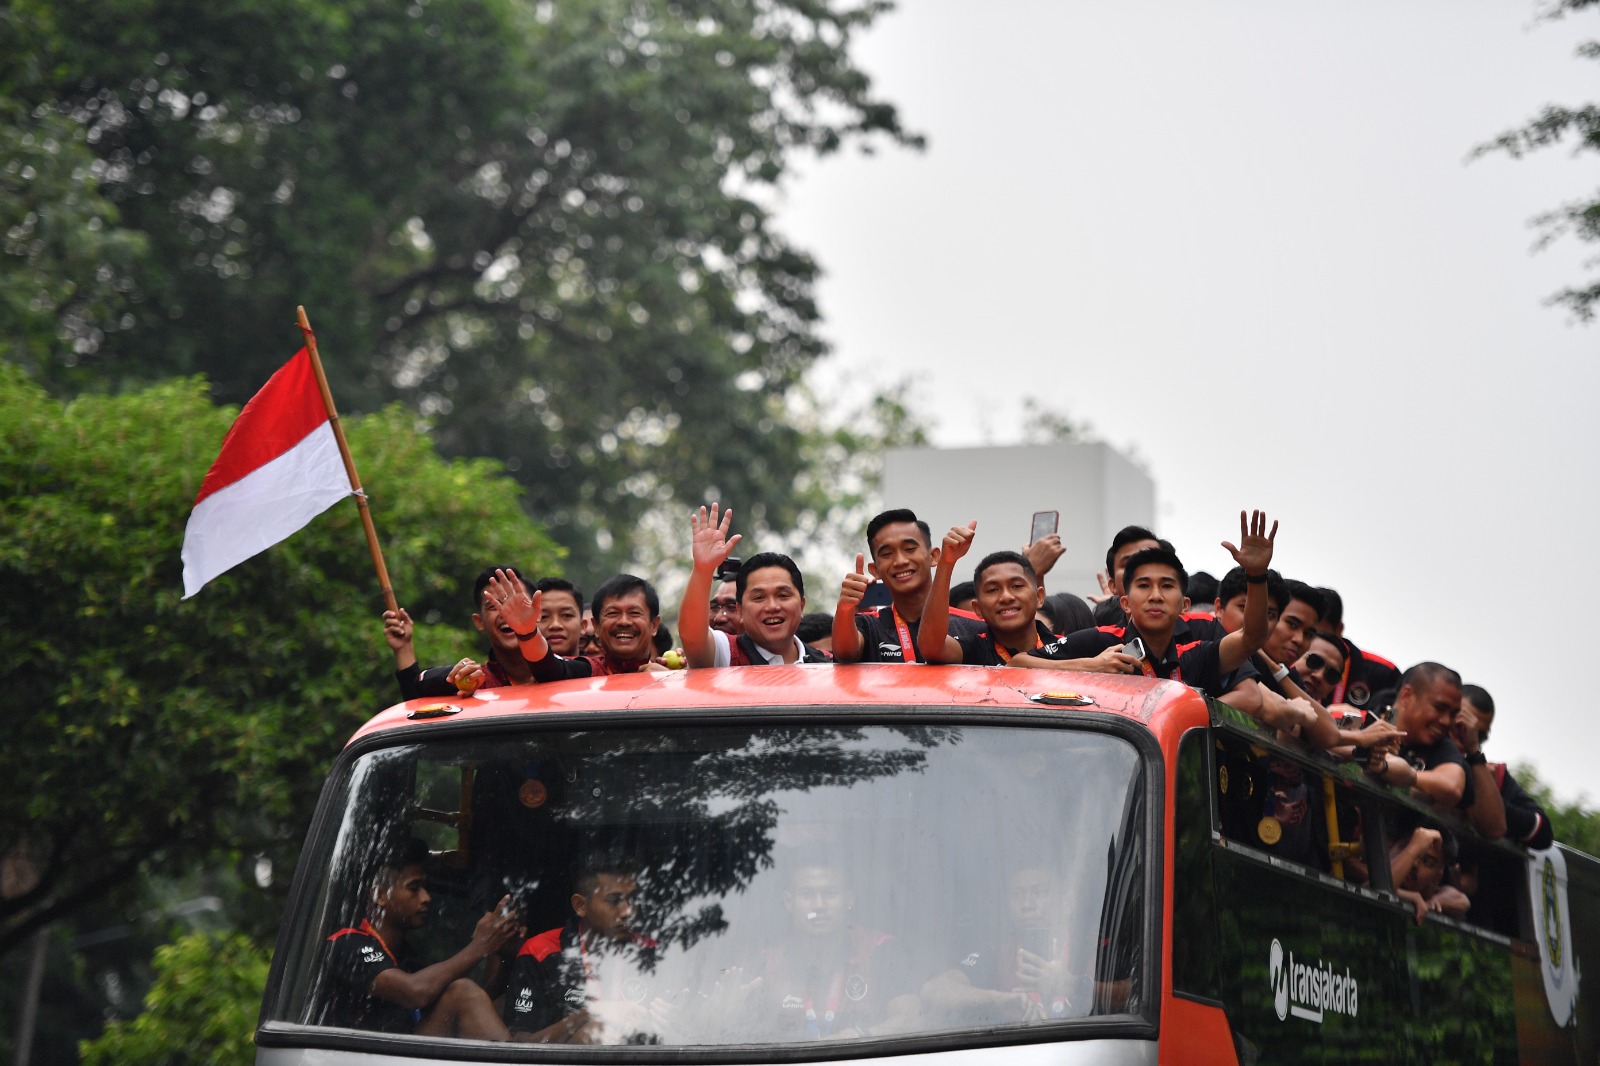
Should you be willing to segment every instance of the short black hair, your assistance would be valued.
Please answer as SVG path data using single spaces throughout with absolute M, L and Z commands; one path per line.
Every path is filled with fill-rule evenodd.
M 1191 575 L 1186 588 L 1186 594 L 1192 602 L 1209 604 L 1217 598 L 1218 582 L 1217 578 L 1205 571 L 1200 571 Z
M 1143 566 L 1158 564 L 1169 566 L 1176 571 L 1179 587 L 1187 588 L 1188 575 L 1176 553 L 1169 548 L 1159 547 L 1144 549 L 1134 554 L 1129 560 L 1123 571 L 1122 584 L 1125 591 L 1130 587 L 1136 571 Z
M 1322 587 L 1317 590 L 1323 595 L 1325 609 L 1319 621 L 1323 627 L 1335 631 L 1342 623 L 1343 605 L 1342 598 L 1336 590 L 1328 587 Z
M 629 574 L 618 574 L 606 580 L 595 592 L 591 608 L 593 616 L 598 620 L 603 606 L 608 600 L 622 598 L 637 592 L 643 592 L 651 618 L 655 619 L 660 617 L 659 597 L 654 587 L 645 579 Z
M 912 523 L 917 527 L 927 545 L 932 546 L 931 531 L 928 523 L 918 518 L 912 510 L 902 508 L 887 510 L 873 517 L 868 523 L 866 533 L 869 557 L 873 550 L 873 541 L 878 532 L 888 525 L 900 523 Z
M 802 615 L 796 635 L 801 642 L 808 644 L 820 639 L 825 639 L 832 634 L 833 615 L 823 612 L 814 612 Z
M 1496 714 L 1495 704 L 1491 695 L 1481 686 L 1474 684 L 1465 684 L 1461 686 L 1462 695 L 1475 709 L 1492 716 Z
M 964 581 L 951 586 L 948 599 L 951 606 L 973 599 L 976 595 L 976 587 L 974 582 Z
M 1107 574 L 1113 574 L 1115 563 L 1115 556 L 1120 549 L 1130 543 L 1145 540 L 1157 541 L 1170 550 L 1171 546 L 1162 541 L 1151 531 L 1143 526 L 1129 525 L 1120 530 L 1113 538 L 1111 545 L 1106 554 L 1106 570 Z
M 1093 613 L 1086 601 L 1082 597 L 1066 592 L 1059 592 L 1046 597 L 1039 611 L 1047 615 L 1053 624 L 1052 631 L 1063 636 L 1082 630 L 1096 628 Z
M 1432 685 L 1441 680 L 1448 682 L 1458 688 L 1462 688 L 1462 681 L 1459 673 L 1437 662 L 1427 661 L 1414 665 L 1404 672 L 1400 681 L 1400 687 L 1410 686 L 1413 690 Z
M 581 613 L 584 602 L 583 594 L 578 586 L 568 579 L 557 577 L 546 577 L 534 583 L 533 589 L 542 593 L 555 592 L 566 592 L 572 596 Z
M 662 622 L 657 628 L 652 641 L 654 649 L 658 655 L 663 655 L 674 648 L 674 642 L 671 630 L 666 623 Z
M 1214 600 L 1224 605 L 1240 595 L 1248 592 L 1247 574 L 1242 566 L 1236 566 L 1227 572 L 1218 585 Z M 1269 604 L 1280 613 L 1289 601 L 1285 580 L 1274 570 L 1268 569 L 1266 588 Z
M 784 569 L 789 573 L 802 599 L 805 595 L 804 581 L 800 569 L 793 559 L 783 553 L 763 552 L 753 556 L 742 564 L 735 578 L 737 599 L 742 603 L 748 584 L 750 574 L 759 569 L 777 567 Z
M 398 872 L 412 865 L 426 866 L 431 854 L 428 844 L 420 838 L 408 835 L 395 840 L 385 848 L 379 859 L 380 872 L 385 871 Z
M 1284 584 L 1287 595 L 1287 599 L 1284 605 L 1286 607 L 1288 602 L 1297 600 L 1304 603 L 1316 613 L 1320 624 L 1323 617 L 1323 612 L 1326 608 L 1326 601 L 1319 589 L 1305 582 L 1292 579 L 1285 579 Z
M 1038 578 L 1034 568 L 1024 555 L 1015 551 L 1004 550 L 991 553 L 983 558 L 974 569 L 973 583 L 975 587 L 982 584 L 983 575 L 990 567 L 1006 563 L 1012 563 L 1020 566 L 1033 584 L 1037 586 Z
M 575 867 L 572 884 L 574 892 L 586 896 L 592 894 L 598 886 L 600 875 L 610 875 L 616 877 L 634 877 L 636 868 L 634 864 L 614 853 L 606 852 L 588 855 Z
M 483 594 L 489 583 L 495 576 L 498 569 L 522 579 L 523 575 L 516 567 L 502 564 L 497 566 L 489 566 L 482 570 L 475 579 L 473 588 L 472 613 L 476 614 L 481 611 Z

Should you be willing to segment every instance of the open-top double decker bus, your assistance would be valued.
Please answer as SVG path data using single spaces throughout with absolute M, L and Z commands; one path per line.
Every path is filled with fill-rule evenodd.
M 465 1062 L 805 1062 L 913 1059 L 1034 1063 L 1470 1062 L 1595 1063 L 1600 1045 L 1600 1013 L 1579 979 L 1600 957 L 1600 863 L 1561 848 L 1533 855 L 1446 824 L 1478 886 L 1467 918 L 1417 917 L 1389 882 L 1388 842 L 1437 816 L 1347 766 L 1275 741 L 1252 721 L 1176 682 L 999 668 L 866 665 L 741 668 L 616 677 L 482 691 L 473 697 L 402 705 L 380 714 L 353 737 L 329 779 L 297 870 L 257 1031 L 260 1066 L 443 1060 Z M 574 873 L 601 856 L 635 883 L 630 938 L 615 950 L 583 952 L 588 1045 L 449 1039 L 334 1025 L 329 940 L 361 920 L 376 869 L 401 837 L 426 841 L 434 913 L 408 944 L 424 962 L 446 957 L 467 941 L 479 917 L 509 893 L 530 936 L 572 925 Z M 474 976 L 496 991 L 488 962 Z

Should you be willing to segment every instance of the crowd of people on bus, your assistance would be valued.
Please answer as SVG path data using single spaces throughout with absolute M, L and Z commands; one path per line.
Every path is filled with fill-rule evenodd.
M 737 559 L 731 512 L 712 504 L 689 519 L 691 571 L 678 614 L 678 648 L 662 623 L 659 595 L 645 578 L 621 573 L 602 583 L 588 602 L 572 582 L 552 576 L 535 580 L 511 566 L 487 567 L 474 582 L 472 623 L 489 643 L 486 657 L 422 670 L 413 651 L 413 622 L 403 609 L 383 615 L 402 697 L 450 696 L 483 688 L 632 672 L 812 663 L 952 663 L 1144 676 L 1182 682 L 1312 749 L 1359 763 L 1371 778 L 1441 812 L 1457 812 L 1483 837 L 1546 848 L 1553 838 L 1548 818 L 1507 769 L 1484 752 L 1496 711 L 1489 693 L 1436 661 L 1403 670 L 1345 636 L 1343 600 L 1333 589 L 1283 577 L 1271 567 L 1277 530 L 1262 512 L 1241 513 L 1237 542 L 1222 543 L 1237 565 L 1220 578 L 1188 573 L 1173 545 L 1139 525 L 1119 530 L 1106 551 L 1099 596 L 1047 595 L 1045 578 L 1065 551 L 1058 534 L 1043 535 L 1023 549 L 983 556 L 961 582 L 977 523 L 954 526 L 939 539 L 910 509 L 885 510 L 867 524 L 865 550 L 842 577 L 833 611 L 808 613 L 804 578 L 792 557 L 771 551 Z M 514 958 L 504 1011 L 488 1024 L 477 994 L 457 989 L 461 956 L 410 974 L 354 983 L 395 1009 L 418 1011 L 415 1023 L 521 1039 L 584 1041 L 594 1035 L 569 971 L 574 950 L 582 961 L 593 938 L 620 938 L 635 950 L 650 950 L 623 923 L 608 924 L 630 895 L 628 870 L 586 871 L 574 886 L 572 923 L 527 939 Z M 1455 865 L 1451 834 L 1419 820 L 1391 844 L 1390 883 L 1416 910 L 1460 917 L 1472 908 L 1473 877 Z M 1269 850 L 1310 847 L 1302 828 L 1315 807 L 1298 767 L 1274 762 L 1266 773 L 1255 843 Z M 957 969 L 928 983 L 923 996 L 957 1005 L 975 1001 L 969 974 Z M 505 915 L 481 920 L 466 954 L 495 956 L 511 937 Z M 419 871 L 397 861 L 373 895 L 403 893 Z M 351 956 L 370 933 L 395 969 L 400 965 L 376 929 L 336 933 Z M 1353 881 L 1364 877 L 1364 864 L 1352 859 Z

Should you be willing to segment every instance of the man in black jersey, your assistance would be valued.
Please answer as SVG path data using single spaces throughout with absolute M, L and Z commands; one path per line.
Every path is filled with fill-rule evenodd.
M 409 838 L 383 866 L 370 887 L 365 915 L 358 925 L 337 931 L 326 940 L 323 971 L 331 991 L 324 1023 L 340 1027 L 474 1039 L 507 1040 L 509 1035 L 483 988 L 465 976 L 473 967 L 521 933 L 508 896 L 477 922 L 470 942 L 449 959 L 415 970 L 406 945 L 407 934 L 425 924 L 432 898 L 426 887 L 426 844 Z
M 917 634 L 932 584 L 932 570 L 939 558 L 939 549 L 932 546 L 929 526 L 908 509 L 895 509 L 876 515 L 867 526 L 867 540 L 872 562 L 858 554 L 854 573 L 845 575 L 834 617 L 832 650 L 836 662 L 924 662 L 917 647 Z M 888 606 L 858 612 L 857 608 L 871 583 L 868 572 L 886 585 L 892 601 Z M 950 632 L 975 635 L 982 629 L 981 620 L 964 612 L 951 612 Z
M 975 606 L 984 626 L 980 632 L 951 637 L 948 630 L 950 589 L 954 566 L 969 552 L 978 523 L 954 527 L 945 535 L 918 637 L 919 655 L 929 663 L 963 663 L 975 665 L 1006 665 L 1016 654 L 1052 644 L 1057 638 L 1035 617 L 1045 595 L 1031 563 L 1021 553 L 1006 551 L 991 553 L 974 568 Z
M 1177 556 L 1166 548 L 1148 548 L 1133 555 L 1124 572 L 1122 606 L 1130 621 L 1125 630 L 1108 627 L 1071 634 L 1057 645 L 1015 657 L 1013 665 L 1135 674 L 1181 681 L 1247 712 L 1260 714 L 1262 696 L 1247 661 L 1268 637 L 1266 584 L 1278 524 L 1266 529 L 1267 516 L 1258 511 L 1248 515 L 1241 511 L 1241 544 L 1222 543 L 1246 573 L 1248 589 L 1245 623 L 1240 630 L 1217 639 L 1180 643 L 1173 638 L 1188 603 L 1186 596 L 1187 574 Z
M 1522 788 L 1505 764 L 1488 762 L 1484 759 L 1492 786 L 1501 795 L 1504 811 L 1505 835 L 1529 848 L 1542 849 L 1552 845 L 1553 835 L 1550 819 L 1539 803 Z M 1467 764 L 1473 771 L 1475 788 L 1478 782 L 1479 762 L 1473 756 L 1481 754 L 1481 745 L 1488 741 L 1496 713 L 1495 703 L 1490 694 L 1480 685 L 1462 685 L 1462 702 L 1455 729 L 1458 746 L 1463 750 Z

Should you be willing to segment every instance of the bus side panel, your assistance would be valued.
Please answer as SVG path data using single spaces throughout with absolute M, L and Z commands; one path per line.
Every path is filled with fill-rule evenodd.
M 1221 939 L 1230 953 L 1224 976 L 1225 998 L 1231 1023 L 1244 1051 L 1240 1060 L 1267 1063 L 1415 1062 L 1406 1041 L 1396 1039 L 1410 1024 L 1412 996 L 1406 972 L 1406 943 L 1387 911 L 1379 905 L 1253 861 L 1223 848 L 1214 854 Z M 1330 972 L 1343 981 L 1330 1004 L 1324 1004 L 1322 990 Z
M 1555 1025 L 1545 993 L 1541 967 L 1538 957 L 1519 955 L 1512 958 L 1518 1042 L 1521 1062 L 1543 1066 L 1575 1066 L 1579 1061 L 1576 1043 L 1572 1032 L 1560 1029 Z
M 1600 862 L 1582 853 L 1568 850 L 1565 854 L 1568 877 L 1568 897 L 1572 926 L 1573 967 L 1578 977 L 1578 994 L 1575 1010 L 1576 1024 L 1571 1033 L 1578 1061 L 1589 1063 L 1600 1062 Z M 1543 1017 L 1550 1017 L 1548 1009 Z

